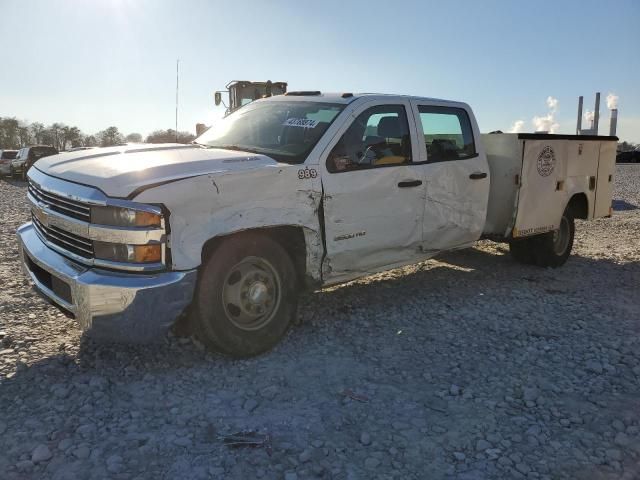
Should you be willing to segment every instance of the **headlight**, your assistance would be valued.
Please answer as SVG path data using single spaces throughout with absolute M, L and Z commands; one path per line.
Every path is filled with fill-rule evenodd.
M 95 241 L 93 243 L 95 257 L 99 259 L 116 262 L 135 263 L 158 263 L 162 261 L 162 249 L 160 244 L 132 245 Z
M 108 225 L 122 227 L 161 227 L 161 215 L 152 212 L 128 208 L 109 206 L 103 207 L 93 207 L 91 211 L 91 223 L 101 225 Z

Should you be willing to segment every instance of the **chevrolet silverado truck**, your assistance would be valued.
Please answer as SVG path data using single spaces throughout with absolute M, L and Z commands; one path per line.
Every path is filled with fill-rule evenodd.
M 252 102 L 221 120 L 190 145 L 139 145 L 66 153 L 40 159 L 28 173 L 28 195 L 33 219 L 17 230 L 24 271 L 41 293 L 76 317 L 82 329 L 95 338 L 113 341 L 146 342 L 162 337 L 179 316 L 186 317 L 194 335 L 208 347 L 238 357 L 256 355 L 273 347 L 283 336 L 295 317 L 299 292 L 348 281 L 380 271 L 419 262 L 444 251 L 469 247 L 482 237 L 509 243 L 514 260 L 543 267 L 560 267 L 571 253 L 576 218 L 587 220 L 610 216 L 616 145 L 616 137 L 533 134 L 480 134 L 473 112 L 466 103 L 395 95 L 310 92 L 292 92 Z

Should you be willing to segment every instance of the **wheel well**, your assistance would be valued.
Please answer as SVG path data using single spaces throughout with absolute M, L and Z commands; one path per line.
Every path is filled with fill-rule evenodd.
M 298 278 L 301 283 L 306 283 L 306 246 L 304 233 L 302 227 L 292 226 L 275 226 L 270 227 L 245 230 L 212 238 L 207 241 L 203 246 L 201 258 L 203 263 L 216 249 L 223 241 L 242 235 L 251 234 L 262 234 L 270 237 L 279 243 L 291 257 L 295 267 Z
M 568 209 L 570 209 L 573 214 L 574 218 L 583 219 L 588 219 L 589 208 L 588 207 L 588 201 L 587 196 L 583 193 L 573 194 L 568 204 Z

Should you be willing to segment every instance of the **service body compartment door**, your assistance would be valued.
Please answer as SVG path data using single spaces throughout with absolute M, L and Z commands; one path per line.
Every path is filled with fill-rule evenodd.
M 566 140 L 569 154 L 568 156 L 566 177 L 567 179 L 567 192 L 581 192 L 586 196 L 589 208 L 587 218 L 592 220 L 593 216 L 595 203 L 596 187 L 595 181 L 597 177 L 598 165 L 598 161 L 600 153 L 600 142 L 592 140 L 587 141 L 573 140 Z
M 419 257 L 422 234 L 422 220 L 424 205 L 424 189 L 423 166 L 414 164 L 415 126 L 413 119 L 407 112 L 409 105 L 405 99 L 390 103 L 368 102 L 358 107 L 348 118 L 336 138 L 328 147 L 320 162 L 323 190 L 323 202 L 326 244 L 326 256 L 323 266 L 324 280 L 331 282 L 356 277 L 382 267 L 408 262 Z
M 615 167 L 617 141 L 602 141 L 600 144 L 600 151 L 595 198 L 594 218 L 602 217 L 611 215 L 611 208 L 613 189 L 613 179 Z
M 563 210 L 568 201 L 566 192 L 563 186 L 566 178 L 566 166 L 569 153 L 568 148 L 569 142 L 563 140 L 533 139 L 528 139 L 524 141 L 521 183 L 518 199 L 518 208 L 513 237 L 523 237 L 548 232 L 558 229 Z

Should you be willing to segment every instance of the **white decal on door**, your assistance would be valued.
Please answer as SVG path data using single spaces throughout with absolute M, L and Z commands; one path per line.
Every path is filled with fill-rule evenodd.
M 556 161 L 555 156 L 553 149 L 549 146 L 545 146 L 541 152 L 538 156 L 537 161 L 537 169 L 539 174 L 543 177 L 549 176 L 553 172 L 555 165 Z

